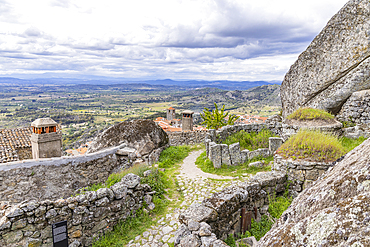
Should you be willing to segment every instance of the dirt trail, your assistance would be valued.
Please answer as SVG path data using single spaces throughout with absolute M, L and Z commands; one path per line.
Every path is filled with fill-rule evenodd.
M 180 176 L 182 176 L 191 179 L 202 178 L 223 179 L 234 179 L 233 177 L 229 176 L 221 176 L 204 172 L 195 165 L 196 160 L 203 151 L 204 150 L 197 150 L 199 151 L 194 151 L 189 154 L 184 160 L 182 166 L 181 164 L 180 172 Z

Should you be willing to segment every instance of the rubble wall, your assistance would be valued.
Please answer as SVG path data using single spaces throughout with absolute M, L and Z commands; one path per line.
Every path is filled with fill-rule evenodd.
M 285 191 L 287 184 L 287 178 L 285 173 L 281 172 L 269 172 L 265 173 L 259 173 L 247 182 L 239 185 L 234 185 L 226 188 L 220 192 L 214 193 L 211 198 L 206 198 L 201 204 L 194 204 L 183 213 L 179 215 L 179 219 L 182 224 L 178 229 L 175 236 L 175 246 L 188 246 L 183 244 L 192 242 L 200 244 L 195 246 L 211 246 L 211 242 L 214 247 L 217 242 L 218 246 L 224 246 L 222 240 L 225 240 L 229 234 L 241 233 L 242 221 L 243 217 L 241 217 L 242 212 L 258 220 L 261 216 L 267 212 L 269 203 L 268 196 L 277 193 L 281 193 Z
M 25 200 L 47 200 L 45 199 L 53 200 L 61 198 L 66 198 L 79 192 L 79 189 L 89 186 L 93 184 L 104 183 L 112 173 L 131 167 L 135 161 L 147 162 L 151 164 L 157 161 L 161 152 L 165 147 L 155 149 L 152 153 L 145 157 L 138 158 L 134 153 L 120 156 L 118 151 L 127 144 L 116 147 L 81 156 L 73 156 L 34 160 L 19 161 L 2 164 L 0 166 L 0 206 L 19 203 Z
M 23 203 L 9 207 L 1 208 L 0 213 L 0 246 L 16 247 L 21 246 L 32 246 L 53 247 L 52 228 L 52 224 L 66 220 L 70 247 L 89 246 L 106 232 L 113 230 L 113 228 L 120 220 L 124 220 L 135 214 L 136 210 L 142 207 L 144 201 L 150 208 L 154 208 L 152 202 L 151 189 L 149 185 L 140 183 L 140 177 L 133 174 L 128 174 L 119 182 L 114 185 L 110 188 L 102 188 L 96 191 L 90 191 L 75 197 L 70 197 L 66 199 L 50 200 L 37 200 Z
M 168 134 L 170 146 L 190 145 L 204 143 L 205 138 L 207 133 L 207 131 L 184 131 L 180 132 L 170 132 L 166 133 Z

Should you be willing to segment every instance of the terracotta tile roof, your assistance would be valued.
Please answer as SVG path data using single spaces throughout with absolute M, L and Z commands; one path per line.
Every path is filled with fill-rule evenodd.
M 17 151 L 20 148 L 31 148 L 31 143 L 30 138 L 32 133 L 30 127 L 23 127 L 25 128 L 5 129 L 0 129 L 0 163 L 4 163 L 14 161 L 18 161 L 19 157 Z
M 171 107 L 169 108 L 167 109 L 169 110 L 175 110 L 175 108 Z

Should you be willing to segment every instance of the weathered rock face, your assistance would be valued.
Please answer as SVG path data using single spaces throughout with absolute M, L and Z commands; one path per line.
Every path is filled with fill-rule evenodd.
M 104 131 L 101 135 L 96 137 L 93 142 L 88 151 L 89 153 L 94 152 L 109 147 L 117 146 L 121 144 L 126 143 L 130 147 L 135 148 L 140 155 L 145 155 L 149 154 L 154 150 L 161 147 L 165 146 L 168 142 L 168 137 L 166 133 L 156 123 L 151 120 L 135 120 L 131 121 L 126 121 L 115 125 L 111 127 Z
M 328 23 L 327 25 L 300 56 L 287 73 L 281 86 L 281 95 L 284 118 L 296 109 L 304 106 L 324 109 L 336 114 L 340 111 L 342 106 L 353 93 L 361 90 L 370 89 L 370 51 L 369 47 L 370 37 L 370 2 L 367 0 L 350 0 Z
M 291 205 L 283 214 L 276 224 L 272 228 L 259 242 L 259 246 L 352 246 L 370 246 L 370 229 L 369 225 L 370 217 L 370 140 L 367 140 L 361 145 L 346 155 L 343 160 L 330 169 L 309 188 L 305 190 L 293 201 Z

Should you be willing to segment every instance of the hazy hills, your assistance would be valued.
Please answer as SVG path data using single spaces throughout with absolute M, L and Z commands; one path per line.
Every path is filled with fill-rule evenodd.
M 165 88 L 174 90 L 183 88 L 185 89 L 208 88 L 206 87 L 217 88 L 225 90 L 245 90 L 254 87 L 265 85 L 280 84 L 278 81 L 269 82 L 265 81 L 229 81 L 225 80 L 213 81 L 183 80 L 173 80 L 169 79 L 161 80 L 136 80 L 120 78 L 99 77 L 98 79 L 87 79 L 65 78 L 48 78 L 26 79 L 22 79 L 10 77 L 0 77 L 0 85 L 12 86 L 19 85 L 60 85 L 66 86 L 69 85 L 86 85 L 91 87 L 94 86 L 107 86 L 121 88 L 125 90 L 158 90 Z

